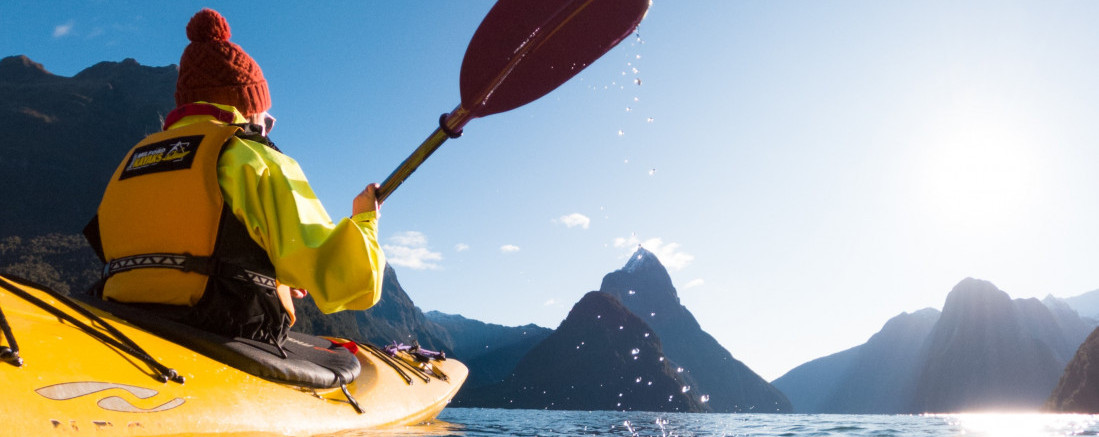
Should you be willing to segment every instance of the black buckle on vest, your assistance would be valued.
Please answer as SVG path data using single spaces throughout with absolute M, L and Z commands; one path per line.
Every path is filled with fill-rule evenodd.
M 217 267 L 217 263 L 212 262 L 212 257 L 194 256 L 189 254 L 185 254 L 185 258 L 181 266 L 182 272 L 192 272 L 204 274 L 212 276 L 216 275 Z

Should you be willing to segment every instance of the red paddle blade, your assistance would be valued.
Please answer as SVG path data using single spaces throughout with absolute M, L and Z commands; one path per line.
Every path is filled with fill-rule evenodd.
M 461 107 L 458 112 L 468 112 L 470 119 L 510 110 L 535 100 L 555 89 L 589 65 L 632 33 L 648 10 L 650 0 L 498 0 L 475 33 L 465 54 L 460 75 Z

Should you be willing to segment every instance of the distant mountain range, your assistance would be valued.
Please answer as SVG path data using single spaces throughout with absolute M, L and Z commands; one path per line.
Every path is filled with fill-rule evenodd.
M 948 295 L 942 312 L 927 309 L 893 318 L 866 343 L 851 349 L 801 365 L 774 381 L 774 385 L 789 396 L 797 412 L 814 413 L 910 413 L 985 410 L 1035 410 L 1043 406 L 1077 348 L 1095 327 L 1094 322 L 1083 319 L 1064 302 L 1051 297 L 1042 302 L 1036 299 L 1013 299 L 989 282 L 968 278 L 959 283 Z
M 895 316 L 863 345 L 806 363 L 768 384 L 710 336 L 681 302 L 666 270 L 652 253 L 640 248 L 622 268 L 605 276 L 599 290 L 584 295 L 556 330 L 531 325 L 507 327 L 437 312 L 423 313 L 399 284 L 396 271 L 387 266 L 382 301 L 371 310 L 322 315 L 308 298 L 299 302 L 297 330 L 381 343 L 414 342 L 462 360 L 471 367 L 469 380 L 452 405 L 484 407 L 722 412 L 909 413 L 1014 408 L 1099 413 L 1099 361 L 1099 334 L 1092 333 L 1099 317 L 1099 291 L 1067 299 L 1013 299 L 987 281 L 964 279 L 949 292 L 942 311 L 927 309 Z M 6 175 L 0 196 L 10 207 L 0 210 L 0 272 L 22 276 L 66 293 L 81 293 L 98 275 L 99 264 L 78 232 L 94 212 L 106 182 L 122 155 L 141 138 L 160 129 L 162 117 L 172 109 L 176 67 L 145 67 L 132 60 L 99 63 L 70 78 L 54 75 L 23 55 L 0 59 L 0 169 Z

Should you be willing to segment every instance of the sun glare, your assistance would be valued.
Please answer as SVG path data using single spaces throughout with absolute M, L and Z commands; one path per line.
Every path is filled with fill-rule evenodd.
M 1020 413 L 964 413 L 938 416 L 944 418 L 947 422 L 959 427 L 967 435 L 983 436 L 1028 437 L 1053 436 L 1065 436 L 1078 435 L 1097 422 L 1096 416 L 1065 414 Z
M 1039 165 L 1040 161 L 1033 151 L 1036 146 L 1018 123 L 1012 123 L 1009 117 L 998 117 L 988 114 L 968 112 L 949 120 L 927 143 L 920 146 L 922 154 L 915 177 L 917 196 L 927 217 L 936 226 L 948 232 L 971 234 L 975 232 L 1001 234 L 1020 227 L 1034 207 L 1040 191 Z

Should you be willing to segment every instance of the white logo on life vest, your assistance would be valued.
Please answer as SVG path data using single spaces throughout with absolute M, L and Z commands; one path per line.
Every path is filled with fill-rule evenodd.
M 191 143 L 187 142 L 179 141 L 166 147 L 161 147 L 151 150 L 141 152 L 133 157 L 127 170 L 136 170 L 163 162 L 180 162 L 192 152 L 186 149 Z
M 119 180 L 142 175 L 190 168 L 199 147 L 203 139 L 202 135 L 180 137 L 172 138 L 141 146 L 135 149 L 121 173 Z

